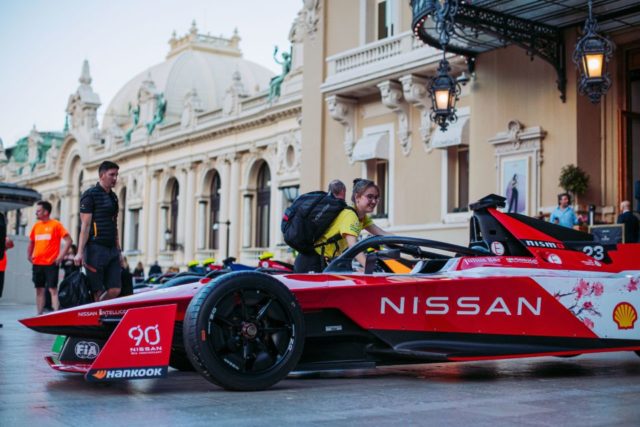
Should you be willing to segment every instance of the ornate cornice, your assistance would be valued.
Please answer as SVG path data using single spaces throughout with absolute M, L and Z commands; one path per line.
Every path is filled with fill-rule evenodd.
M 403 96 L 403 88 L 401 84 L 394 81 L 388 80 L 378 84 L 377 86 L 380 90 L 382 103 L 397 114 L 398 120 L 398 129 L 397 133 L 402 149 L 403 154 L 406 156 L 410 153 L 411 147 L 411 141 L 410 136 L 411 132 L 409 128 L 409 106 Z
M 347 156 L 350 163 L 353 163 L 352 156 L 353 150 L 355 143 L 355 122 L 356 116 L 355 112 L 357 101 L 354 99 L 338 95 L 332 95 L 326 98 L 327 105 L 330 116 L 344 126 L 345 135 L 343 145 Z

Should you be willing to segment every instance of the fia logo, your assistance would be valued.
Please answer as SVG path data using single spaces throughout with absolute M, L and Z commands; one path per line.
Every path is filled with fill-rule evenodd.
M 160 333 L 157 325 L 149 326 L 143 329 L 140 325 L 135 326 L 129 329 L 128 336 L 135 341 L 135 346 L 139 347 L 144 341 L 145 345 L 152 346 L 157 345 L 160 341 Z
M 95 359 L 100 351 L 99 345 L 94 342 L 81 341 L 75 344 L 74 351 L 76 356 L 80 359 Z

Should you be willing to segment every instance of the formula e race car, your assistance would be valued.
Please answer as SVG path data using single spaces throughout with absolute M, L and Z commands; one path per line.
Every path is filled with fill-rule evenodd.
M 640 303 L 640 244 L 611 244 L 598 241 L 591 235 L 520 215 L 500 212 L 505 199 L 492 194 L 471 205 L 470 242 L 468 247 L 411 237 L 380 236 L 364 239 L 332 261 L 322 273 L 272 275 L 253 271 L 226 273 L 206 283 L 193 283 L 73 308 L 21 320 L 24 325 L 38 332 L 59 335 L 53 353 L 45 358 L 58 371 L 83 373 L 88 381 L 164 377 L 170 367 L 196 370 L 211 382 L 230 390 L 260 390 L 272 386 L 293 371 L 374 367 L 378 365 L 414 364 L 555 355 L 563 356 L 610 351 L 640 351 L 640 330 L 636 325 Z M 381 260 L 396 260 L 411 270 L 395 274 L 381 267 Z M 361 252 L 367 255 L 363 271 L 354 271 L 354 257 Z

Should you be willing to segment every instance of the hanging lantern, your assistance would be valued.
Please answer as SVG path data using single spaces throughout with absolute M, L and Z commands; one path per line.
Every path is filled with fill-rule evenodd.
M 580 94 L 588 96 L 592 103 L 598 103 L 603 95 L 605 94 L 611 85 L 611 80 L 607 68 L 607 66 L 613 53 L 614 45 L 608 38 L 604 37 L 597 33 L 598 27 L 597 21 L 592 16 L 592 7 L 591 0 L 589 0 L 589 16 L 585 23 L 583 35 L 578 41 L 573 56 L 573 60 L 580 72 L 580 80 L 578 84 Z
M 460 86 L 456 80 L 449 74 L 450 70 L 449 63 L 444 57 L 443 51 L 443 58 L 440 62 L 436 76 L 432 78 L 429 88 L 429 92 L 432 102 L 431 120 L 437 124 L 442 131 L 446 131 L 449 123 L 457 121 L 456 110 L 456 102 L 458 101 L 461 90 Z

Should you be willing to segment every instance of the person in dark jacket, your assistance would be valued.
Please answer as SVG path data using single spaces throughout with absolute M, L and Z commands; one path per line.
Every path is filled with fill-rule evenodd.
M 631 205 L 629 201 L 625 200 L 626 201 L 621 202 L 620 208 L 621 212 L 617 219 L 617 224 L 624 224 L 625 243 L 638 243 L 638 236 L 640 228 L 638 219 L 631 210 Z
M 120 296 L 124 296 L 133 295 L 133 277 L 130 271 L 127 258 L 123 256 L 123 261 L 121 275 L 121 291 Z

